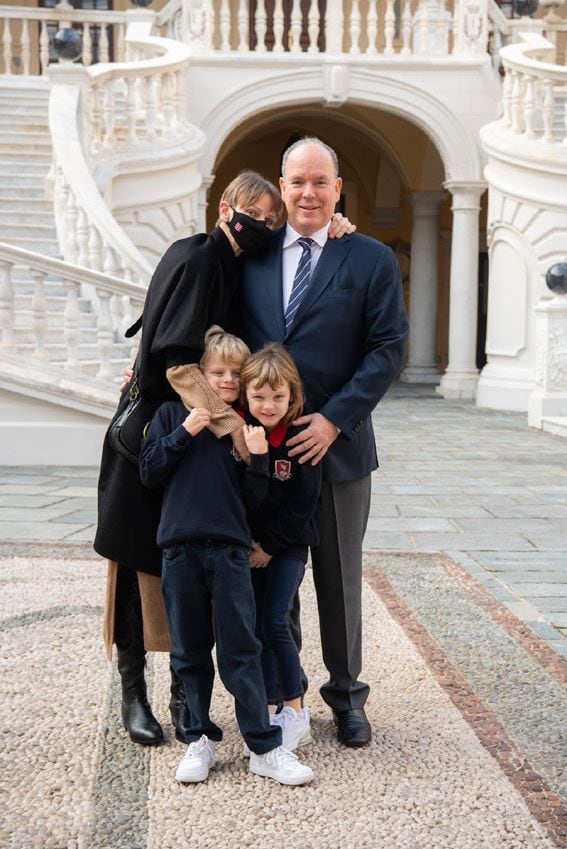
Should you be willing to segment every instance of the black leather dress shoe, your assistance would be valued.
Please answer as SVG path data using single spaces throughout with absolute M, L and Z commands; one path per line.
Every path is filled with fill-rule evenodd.
M 363 709 L 349 709 L 340 711 L 333 711 L 333 715 L 334 721 L 337 726 L 337 736 L 339 741 L 345 745 L 351 747 L 360 747 L 368 744 L 371 739 L 371 727 Z

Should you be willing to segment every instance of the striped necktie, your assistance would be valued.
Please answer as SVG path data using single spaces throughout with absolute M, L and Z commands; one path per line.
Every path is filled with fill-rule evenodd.
M 298 264 L 293 282 L 289 300 L 284 316 L 285 320 L 286 332 L 289 330 L 294 320 L 298 308 L 310 282 L 311 266 L 311 247 L 313 240 L 308 237 L 301 237 L 296 240 L 303 250 Z

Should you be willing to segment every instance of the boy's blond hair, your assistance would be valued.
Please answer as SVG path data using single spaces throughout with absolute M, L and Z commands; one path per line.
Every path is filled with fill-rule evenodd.
M 258 389 L 267 384 L 275 391 L 281 384 L 287 384 L 290 389 L 290 401 L 288 410 L 282 421 L 283 425 L 288 425 L 302 414 L 304 401 L 303 389 L 301 379 L 294 361 L 285 348 L 278 343 L 269 343 L 253 354 L 248 357 L 241 370 L 240 379 L 241 404 L 247 409 L 246 389 L 250 384 L 256 383 Z
M 202 370 L 213 356 L 224 362 L 243 362 L 250 354 L 250 350 L 243 340 L 236 336 L 227 332 L 221 327 L 217 325 L 213 325 L 206 331 L 204 339 L 204 350 L 199 364 Z

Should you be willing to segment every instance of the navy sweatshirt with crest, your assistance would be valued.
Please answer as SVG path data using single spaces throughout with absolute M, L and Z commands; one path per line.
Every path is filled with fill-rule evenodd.
M 250 500 L 247 515 L 253 539 L 258 542 L 266 553 L 273 555 L 284 552 L 305 558 L 307 547 L 319 545 L 319 499 L 321 484 L 321 462 L 314 467 L 310 463 L 300 464 L 297 456 L 290 457 L 286 442 L 305 428 L 279 425 L 268 435 L 269 451 L 267 456 L 269 481 L 266 498 L 258 505 L 259 486 L 256 491 L 256 496 Z M 260 423 L 248 413 L 245 421 L 255 425 Z
M 268 486 L 268 454 L 252 455 L 250 466 L 245 464 L 235 450 L 230 435 L 217 440 L 206 428 L 193 437 L 181 425 L 189 413 L 181 402 L 163 403 L 154 416 L 140 454 L 140 472 L 142 483 L 149 488 L 164 488 L 164 496 L 157 536 L 157 543 L 161 549 L 195 540 L 211 540 L 250 547 L 251 535 L 247 521 L 245 504 L 253 508 L 266 497 Z

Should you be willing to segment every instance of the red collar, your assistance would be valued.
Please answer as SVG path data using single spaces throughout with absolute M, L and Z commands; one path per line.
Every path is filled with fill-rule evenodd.
M 273 447 L 279 447 L 282 443 L 288 429 L 284 424 L 280 423 L 267 435 L 268 443 Z M 245 412 L 242 408 L 238 407 L 234 410 L 245 420 Z

